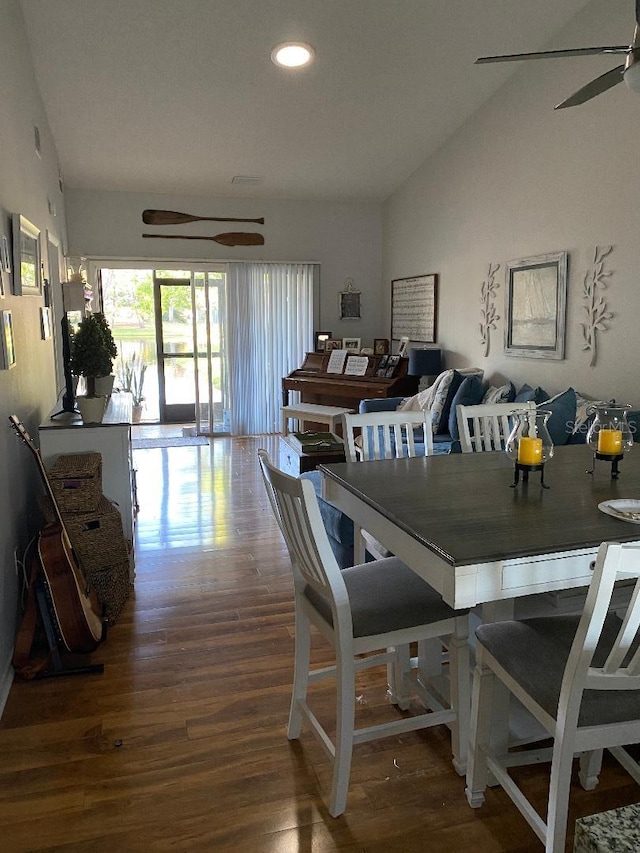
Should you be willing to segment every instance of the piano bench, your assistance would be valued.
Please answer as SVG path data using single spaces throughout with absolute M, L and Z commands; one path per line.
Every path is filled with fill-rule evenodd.
M 327 425 L 330 432 L 341 432 L 341 415 L 354 412 L 354 409 L 328 406 L 315 404 L 300 403 L 295 405 L 289 405 L 281 407 L 282 425 L 282 432 L 283 436 L 289 435 L 288 422 L 289 419 L 295 419 L 299 421 L 299 430 L 302 426 L 302 422 L 307 421 Z M 340 430 L 336 429 L 340 426 Z

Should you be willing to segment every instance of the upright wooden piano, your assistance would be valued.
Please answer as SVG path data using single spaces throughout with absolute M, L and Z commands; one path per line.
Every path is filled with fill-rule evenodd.
M 327 373 L 327 369 L 330 353 L 307 353 L 303 365 L 282 379 L 283 405 L 289 405 L 289 391 L 300 391 L 300 402 L 357 409 L 362 399 L 410 396 L 416 393 L 418 389 L 419 377 L 407 375 L 408 358 L 401 358 L 392 377 L 378 377 L 379 363 L 384 356 L 372 355 L 367 357 L 369 361 L 365 375 L 359 376 L 331 373 Z

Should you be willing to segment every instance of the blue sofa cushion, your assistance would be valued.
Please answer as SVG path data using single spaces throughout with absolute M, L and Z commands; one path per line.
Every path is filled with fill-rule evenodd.
M 485 384 L 480 375 L 476 374 L 465 377 L 458 389 L 451 403 L 448 424 L 448 431 L 452 441 L 458 441 L 459 437 L 457 418 L 457 405 L 463 405 L 467 406 L 480 404 L 485 392 Z
M 308 479 L 313 484 L 318 500 L 319 509 L 329 540 L 330 545 L 338 563 L 341 568 L 352 566 L 354 561 L 353 539 L 354 535 L 353 521 L 332 504 L 324 500 L 321 495 L 321 475 L 318 469 L 301 474 L 301 479 Z
M 380 411 L 394 411 L 398 409 L 400 405 L 404 402 L 406 398 L 400 397 L 390 397 L 388 398 L 373 398 L 361 400 L 359 406 L 359 413 L 364 413 Z
M 549 395 L 539 386 L 534 389 L 525 383 L 517 393 L 514 399 L 514 402 L 534 402 L 538 405 L 549 399 Z
M 551 411 L 553 413 L 546 424 L 554 446 L 559 446 L 567 444 L 571 438 L 576 418 L 576 405 L 577 397 L 574 388 L 569 388 L 564 392 L 538 405 L 538 409 Z

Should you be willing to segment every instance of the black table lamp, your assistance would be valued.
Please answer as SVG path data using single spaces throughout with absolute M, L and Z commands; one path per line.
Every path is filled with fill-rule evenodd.
M 435 377 L 441 372 L 442 366 L 442 357 L 440 348 L 431 348 L 415 349 L 409 349 L 409 357 L 408 374 L 421 377 L 420 390 L 428 385 L 428 377 Z

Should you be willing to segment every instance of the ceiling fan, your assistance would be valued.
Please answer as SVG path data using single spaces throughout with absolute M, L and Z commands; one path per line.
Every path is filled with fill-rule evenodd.
M 633 90 L 640 92 L 640 0 L 635 0 L 635 10 L 636 24 L 631 45 L 580 48 L 508 55 L 479 57 L 474 64 L 482 64 L 548 58 L 559 58 L 600 54 L 621 54 L 626 56 L 625 62 L 593 80 L 556 106 L 556 110 L 581 104 L 604 92 L 623 81 Z

